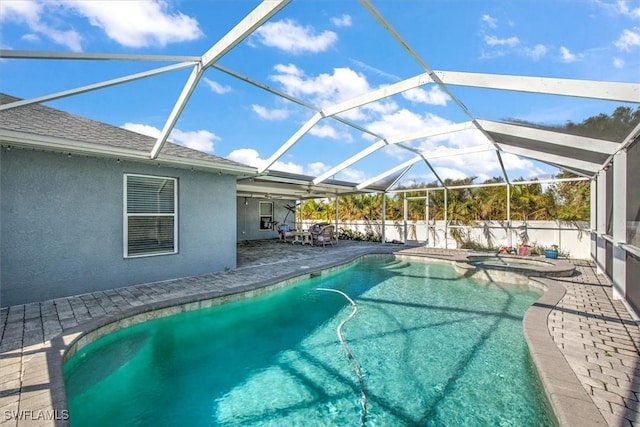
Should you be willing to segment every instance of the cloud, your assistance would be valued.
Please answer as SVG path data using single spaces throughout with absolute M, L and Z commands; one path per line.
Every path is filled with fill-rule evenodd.
M 220 137 L 206 130 L 191 131 L 185 132 L 175 128 L 170 135 L 171 140 L 176 143 L 192 149 L 212 154 L 214 151 L 214 141 L 222 139 Z
M 398 104 L 392 100 L 380 100 L 363 105 L 359 107 L 348 110 L 339 114 L 340 117 L 354 121 L 365 121 L 370 120 L 374 117 L 392 113 L 398 110 L 399 108 Z
M 130 131 L 156 138 L 161 134 L 161 130 L 153 126 L 142 124 L 133 123 L 127 122 L 121 127 Z
M 248 148 L 243 148 L 241 149 L 233 150 L 227 157 L 228 159 L 251 166 L 255 167 L 259 167 L 266 161 L 260 158 L 259 154 L 256 150 Z
M 29 0 L 13 1 L 4 0 L 0 9 L 0 21 L 5 22 L 14 22 L 24 24 L 35 34 L 30 34 L 22 37 L 34 42 L 38 34 L 46 37 L 55 43 L 66 47 L 73 52 L 78 52 L 82 51 L 82 37 L 78 32 L 72 29 L 63 29 L 59 28 L 60 24 L 55 25 L 44 22 L 42 17 L 49 17 L 57 4 L 55 3 L 41 3 Z M 45 12 L 45 6 L 48 10 Z
M 435 166 L 434 164 L 434 168 L 438 174 L 439 177 L 443 180 L 449 179 L 454 180 L 459 180 L 476 175 L 462 170 L 448 167 L 440 166 Z
M 114 2 L 110 0 L 95 0 L 91 1 L 69 2 L 62 3 L 88 19 L 90 24 L 101 29 L 113 40 L 123 46 L 130 47 L 165 46 L 170 43 L 190 41 L 196 40 L 203 36 L 196 19 L 179 12 L 172 12 L 168 10 L 169 2 L 156 0 L 152 1 L 128 1 Z
M 273 67 L 277 73 L 268 78 L 280 84 L 284 92 L 296 97 L 300 97 L 321 108 L 325 108 L 370 92 L 374 88 L 369 83 L 364 75 L 349 68 L 335 68 L 332 74 L 322 73 L 316 76 L 307 76 L 304 71 L 291 64 L 280 64 Z M 371 120 L 373 116 L 378 116 L 395 112 L 400 107 L 392 100 L 383 100 L 374 102 L 340 113 L 339 116 L 350 120 Z M 446 105 L 446 95 L 439 89 L 433 89 L 429 91 L 419 91 L 408 96 L 413 97 L 414 102 L 427 102 L 433 105 Z
M 514 53 L 527 56 L 537 60 L 543 56 L 546 52 L 546 47 L 539 44 L 532 48 L 523 44 L 519 37 L 515 36 L 507 37 L 500 37 L 495 35 L 487 34 L 498 29 L 498 18 L 492 16 L 484 13 L 481 17 L 480 34 L 483 35 L 485 46 L 481 50 L 480 59 L 493 59 L 502 57 Z M 506 22 L 509 27 L 515 27 L 513 22 L 507 19 Z
M 467 130 L 447 135 L 445 142 L 438 138 L 434 138 L 420 142 L 419 146 L 441 179 L 462 179 L 468 177 L 477 177 L 477 182 L 481 182 L 491 177 L 502 176 L 502 170 L 497 159 L 495 151 L 491 150 L 462 155 L 453 155 L 445 157 L 431 158 L 434 154 L 449 151 L 453 148 L 464 148 L 487 145 L 487 141 L 479 130 Z M 538 166 L 535 161 L 502 152 L 501 156 L 511 178 L 518 176 L 528 178 L 542 175 L 546 172 Z M 406 180 L 417 182 L 433 182 L 436 178 L 430 174 L 426 175 L 417 173 L 415 166 L 411 174 L 407 176 Z
M 351 168 L 346 168 L 337 174 L 336 178 L 350 182 L 359 183 L 364 181 L 367 177 L 363 171 Z
M 208 153 L 213 155 L 214 149 L 214 141 L 222 139 L 220 137 L 206 130 L 190 131 L 185 132 L 178 129 L 174 128 L 168 139 L 175 143 L 195 150 Z M 161 134 L 161 130 L 153 126 L 128 122 L 123 125 L 122 128 L 138 133 L 146 135 L 151 137 L 156 138 Z
M 561 62 L 568 63 L 572 63 L 578 61 L 582 56 L 583 55 L 571 53 L 569 49 L 564 46 L 560 46 L 560 58 Z
M 275 22 L 268 22 L 256 30 L 251 37 L 251 41 L 256 40 L 263 45 L 276 48 L 286 52 L 297 54 L 305 52 L 317 53 L 326 51 L 337 41 L 338 37 L 334 32 L 326 30 L 318 35 L 312 26 L 304 26 L 298 25 L 295 21 L 288 19 Z
M 379 135 L 385 138 L 395 136 L 400 136 L 417 132 L 425 129 L 442 127 L 453 123 L 434 114 L 428 113 L 423 116 L 403 108 L 392 113 L 382 115 L 381 117 L 367 124 L 366 128 Z M 366 135 L 364 139 L 373 139 L 373 137 Z
M 481 19 L 484 24 L 488 27 L 493 29 L 497 28 L 498 19 L 491 16 L 487 14 L 483 14 Z
M 290 114 L 289 110 L 283 109 L 275 109 L 269 110 L 265 107 L 256 104 L 252 104 L 252 109 L 257 115 L 263 119 L 273 121 L 282 120 L 288 118 Z
M 506 153 L 502 152 L 501 155 L 504 164 L 508 165 L 508 169 L 511 171 L 517 170 L 522 171 L 526 171 L 530 170 L 534 168 L 534 164 L 531 160 L 524 158 L 518 156 L 510 153 Z M 495 156 L 492 152 L 491 154 Z
M 378 101 L 363 105 L 360 109 L 364 111 L 381 115 L 390 114 L 398 110 L 399 108 L 398 104 L 394 100 L 384 100 Z
M 620 58 L 614 57 L 612 63 L 614 67 L 620 69 L 624 68 L 625 62 Z
M 265 164 L 266 160 L 261 158 L 259 153 L 257 150 L 250 148 L 240 148 L 232 151 L 227 157 L 228 159 L 254 167 L 259 168 Z M 300 165 L 290 162 L 277 161 L 269 168 L 272 169 L 297 174 L 304 174 L 304 168 Z
M 413 147 L 420 150 L 434 167 L 442 179 L 460 179 L 465 177 L 476 176 L 480 182 L 491 176 L 502 176 L 502 171 L 494 150 L 489 150 L 460 155 L 456 154 L 443 157 L 433 157 L 449 152 L 453 149 L 459 149 L 477 147 L 488 147 L 488 141 L 478 129 L 470 129 L 443 136 L 434 137 L 421 141 Z M 502 153 L 502 158 L 511 176 L 515 174 L 527 176 L 532 176 L 539 172 L 532 161 L 510 154 Z
M 478 177 L 477 181 L 481 182 L 493 176 L 502 176 L 502 170 L 499 165 L 496 154 L 493 150 L 463 155 L 457 155 L 429 160 L 438 174 L 443 179 L 462 179 L 468 177 Z M 503 152 L 501 155 L 503 162 L 506 165 L 508 174 L 511 178 L 518 176 L 531 177 L 540 175 L 545 172 L 535 166 L 537 165 L 529 159 L 519 157 L 515 155 Z
M 350 15 L 344 14 L 342 16 L 338 17 L 333 17 L 332 16 L 331 21 L 335 26 L 340 27 L 350 27 L 352 24 L 352 19 Z
M 0 9 L 0 21 L 31 22 L 36 22 L 40 20 L 43 5 L 33 0 L 24 0 L 18 1 L 4 0 Z
M 627 5 L 628 2 L 623 0 L 619 0 L 617 3 L 618 10 L 619 12 L 632 18 L 640 18 L 640 7 L 632 8 L 634 9 L 629 8 L 628 3 Z
M 452 149 L 456 149 L 485 146 L 489 143 L 486 138 L 478 129 L 470 129 L 461 131 L 424 139 L 411 145 L 425 154 L 427 158 L 434 155 L 441 155 L 451 151 Z M 439 127 L 433 125 L 430 127 Z M 445 160 L 447 157 L 443 157 Z
M 505 38 L 500 38 L 494 35 L 484 35 L 484 41 L 487 48 L 481 51 L 480 59 L 492 59 L 502 57 L 508 54 L 514 53 L 528 56 L 536 60 L 547 51 L 543 45 L 537 45 L 532 48 L 527 46 L 523 46 L 519 38 L 516 36 Z
M 26 41 L 33 42 L 37 42 L 41 40 L 39 36 L 36 34 L 30 33 L 32 34 L 26 34 L 21 37 L 21 39 Z
M 547 54 L 547 49 L 544 45 L 540 44 L 537 44 L 532 48 L 525 47 L 524 51 L 526 55 L 530 57 L 535 60 L 538 60 Z
M 358 67 L 362 68 L 367 71 L 378 75 L 391 81 L 396 82 L 402 80 L 399 76 L 387 72 L 356 59 L 350 58 L 350 61 L 357 65 Z
M 307 167 L 307 174 L 315 177 L 320 175 L 330 169 L 330 166 L 325 164 L 322 162 L 312 162 L 314 163 L 310 163 Z
M 353 142 L 353 137 L 347 132 L 340 132 L 336 130 L 333 126 L 326 124 L 316 124 L 309 132 L 309 134 L 322 138 L 325 138 L 337 140 L 348 143 Z
M 411 89 L 402 93 L 402 95 L 404 98 L 417 103 L 422 103 L 432 105 L 438 105 L 445 106 L 450 99 L 448 95 L 439 88 L 441 87 L 436 85 L 431 87 L 428 91 L 422 88 L 417 88 Z
M 212 80 L 205 77 L 203 80 L 209 89 L 211 89 L 213 93 L 220 94 L 224 94 L 229 92 L 232 90 L 230 86 L 224 86 Z
M 0 10 L 0 20 L 25 23 L 31 31 L 47 38 L 57 44 L 65 46 L 72 51 L 82 51 L 83 37 L 75 30 L 64 23 L 70 13 L 83 17 L 93 26 L 101 29 L 111 39 L 123 46 L 131 47 L 164 46 L 169 43 L 195 40 L 201 37 L 202 33 L 196 20 L 179 12 L 172 13 L 168 9 L 168 2 L 159 0 L 149 1 L 121 1 L 115 2 L 108 0 L 78 1 L 49 1 L 39 2 L 28 0 L 11 1 L 3 0 Z
M 482 50 L 480 55 L 480 59 L 491 59 L 498 58 L 504 56 L 505 56 L 506 52 L 498 50 L 493 50 L 487 51 L 483 49 Z
M 519 38 L 514 36 L 507 38 L 503 38 L 501 39 L 495 36 L 485 35 L 485 43 L 492 47 L 499 46 L 506 46 L 512 48 L 520 44 Z
M 640 31 L 637 27 L 632 30 L 626 29 L 619 38 L 614 44 L 619 50 L 629 52 L 631 48 L 636 46 L 640 46 Z
M 278 64 L 274 66 L 274 70 L 275 70 L 283 74 L 287 74 L 301 76 L 304 74 L 303 70 L 299 69 L 296 65 L 292 64 Z
M 282 171 L 295 174 L 304 174 L 304 170 L 303 166 L 297 164 L 292 162 L 285 162 L 278 160 L 272 165 L 270 169 Z
M 310 99 L 312 103 L 324 107 L 370 92 L 371 88 L 365 76 L 348 68 L 334 68 L 332 74 L 324 73 L 314 76 L 306 76 L 304 72 L 292 64 L 285 65 L 279 64 L 274 67 L 277 74 L 269 76 L 270 79 L 280 84 L 285 92 L 293 96 L 303 96 Z

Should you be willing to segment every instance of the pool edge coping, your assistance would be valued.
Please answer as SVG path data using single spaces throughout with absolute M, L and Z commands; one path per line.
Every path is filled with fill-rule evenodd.
M 528 308 L 523 318 L 523 331 L 529 350 L 530 355 L 549 401 L 561 426 L 607 426 L 608 424 L 604 417 L 587 392 L 549 332 L 548 317 L 565 295 L 567 291 L 563 285 L 552 278 L 540 277 L 529 277 L 530 281 L 540 282 L 546 290 L 542 296 Z
M 379 256 L 391 256 L 426 259 L 457 265 L 466 264 L 467 258 L 472 253 L 462 253 L 452 256 L 440 256 L 432 254 L 409 253 L 402 254 L 404 248 L 396 251 L 374 251 L 355 254 L 339 261 L 330 262 L 307 270 L 289 272 L 280 276 L 231 289 L 209 291 L 128 308 L 117 313 L 94 319 L 65 331 L 51 340 L 52 350 L 59 355 L 59 363 L 49 371 L 50 376 L 52 400 L 54 409 L 60 411 L 68 409 L 63 372 L 64 363 L 71 355 L 67 354 L 69 349 L 75 346 L 77 342 L 91 333 L 130 318 L 160 311 L 174 311 L 164 316 L 206 307 L 203 302 L 220 299 L 235 300 L 249 293 L 261 293 L 280 288 L 305 279 L 318 272 L 322 274 L 344 267 L 366 257 Z M 530 277 L 526 280 L 539 283 L 532 286 L 544 289 L 543 295 L 525 312 L 523 319 L 523 332 L 532 360 L 556 419 L 563 426 L 591 426 L 608 425 L 603 416 L 580 382 L 550 334 L 548 328 L 548 316 L 566 293 L 566 288 L 552 277 Z

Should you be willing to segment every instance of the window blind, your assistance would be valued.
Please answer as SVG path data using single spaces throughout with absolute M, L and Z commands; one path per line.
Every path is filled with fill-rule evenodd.
M 161 177 L 125 174 L 125 257 L 173 253 L 177 253 L 177 222 L 176 218 L 177 206 L 177 179 Z

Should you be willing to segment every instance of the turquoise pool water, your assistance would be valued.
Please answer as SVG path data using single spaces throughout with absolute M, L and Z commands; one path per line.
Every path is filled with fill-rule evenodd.
M 542 294 L 536 289 L 457 279 L 452 266 L 401 261 L 390 258 L 371 258 L 340 271 L 315 278 L 266 295 L 146 322 L 112 333 L 80 349 L 64 366 L 71 426 L 178 426 L 359 426 L 363 415 L 361 386 L 366 396 L 364 422 L 372 426 L 533 426 L 556 425 L 530 361 L 522 332 L 522 317 L 527 308 Z M 320 287 L 343 291 L 355 301 L 359 310 L 341 331 L 361 371 L 363 382 L 359 382 L 352 364 L 338 340 L 336 328 L 354 309 L 339 293 L 319 291 Z

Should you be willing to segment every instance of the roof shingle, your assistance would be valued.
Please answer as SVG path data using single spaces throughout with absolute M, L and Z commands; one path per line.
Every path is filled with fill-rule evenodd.
M 80 116 L 69 113 L 39 104 L 30 104 L 0 111 L 0 129 L 48 137 L 60 138 L 66 140 L 106 146 L 136 150 L 148 154 L 156 142 L 155 138 Z M 240 167 L 251 168 L 249 166 L 220 157 L 195 150 L 169 142 L 167 142 L 162 149 L 162 153 L 171 156 L 187 159 L 210 161 L 221 166 Z M 0 104 L 6 104 L 22 100 L 0 92 Z

